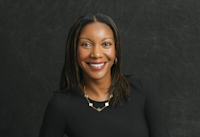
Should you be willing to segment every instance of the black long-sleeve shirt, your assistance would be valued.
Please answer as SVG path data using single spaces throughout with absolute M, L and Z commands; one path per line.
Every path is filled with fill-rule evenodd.
M 86 99 L 83 95 L 78 94 L 72 90 L 66 93 L 55 93 L 49 102 L 47 107 L 45 113 L 42 125 L 40 132 L 40 137 L 63 137 L 64 134 L 66 134 L 70 137 L 169 137 L 169 135 L 164 119 L 159 100 L 154 88 L 152 88 L 148 83 L 138 79 L 136 79 L 131 76 L 126 78 L 129 83 L 129 88 L 131 99 L 130 101 L 125 101 L 122 107 L 114 107 L 110 106 L 106 108 L 99 112 L 92 108 L 88 106 L 88 103 Z M 103 107 L 105 102 L 98 102 L 91 100 L 95 107 Z

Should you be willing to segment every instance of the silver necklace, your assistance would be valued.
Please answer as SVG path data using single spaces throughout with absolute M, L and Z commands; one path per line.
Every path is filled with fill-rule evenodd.
M 94 107 L 93 103 L 90 102 L 88 98 L 88 94 L 87 96 L 85 89 L 85 85 L 83 88 L 84 88 L 84 96 L 86 99 L 90 107 L 91 107 L 99 112 L 103 110 L 105 108 L 109 106 L 110 99 L 114 96 L 112 95 L 109 96 L 109 99 L 106 103 L 105 101 L 104 107 L 100 108 L 99 106 L 98 108 Z

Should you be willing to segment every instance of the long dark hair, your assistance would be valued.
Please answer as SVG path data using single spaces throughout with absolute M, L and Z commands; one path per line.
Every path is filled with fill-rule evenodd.
M 77 60 L 77 49 L 79 36 L 82 29 L 82 28 L 88 24 L 95 22 L 99 22 L 107 24 L 112 30 L 114 35 L 115 42 L 116 56 L 118 60 L 118 62 L 112 66 L 111 70 L 112 80 L 111 87 L 110 85 L 109 92 L 111 94 L 113 94 L 113 102 L 112 100 L 113 106 L 123 105 L 124 100 L 128 100 L 130 99 L 128 83 L 126 79 L 122 73 L 121 67 L 122 63 L 121 46 L 118 30 L 113 20 L 109 17 L 103 14 L 99 14 L 91 15 L 93 14 L 89 14 L 87 15 L 81 16 L 80 18 L 75 21 L 70 30 L 67 41 L 66 45 L 65 54 L 65 60 L 60 80 L 60 92 L 66 92 L 70 89 L 74 89 L 74 90 L 79 92 L 82 93 L 81 88 L 81 84 L 80 84 L 82 77 L 82 72 Z

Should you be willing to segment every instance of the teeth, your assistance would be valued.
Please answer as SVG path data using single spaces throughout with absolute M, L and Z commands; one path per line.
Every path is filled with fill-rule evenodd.
M 104 65 L 104 63 L 100 63 L 102 64 L 88 64 L 91 66 L 96 67 L 100 67 Z

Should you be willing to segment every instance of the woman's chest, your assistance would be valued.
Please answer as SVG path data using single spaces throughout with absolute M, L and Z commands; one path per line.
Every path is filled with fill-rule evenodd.
M 125 104 L 121 107 L 114 108 L 110 107 L 106 108 L 100 112 L 99 112 L 92 108 L 88 106 L 87 102 L 85 103 L 79 104 L 79 107 L 75 105 L 75 107 L 71 107 L 69 111 L 65 114 L 66 118 L 65 117 L 66 123 L 66 131 L 69 137 L 86 137 L 84 136 L 91 137 L 112 137 L 110 136 L 120 137 L 124 136 L 129 137 L 133 137 L 131 136 L 138 137 L 148 137 L 148 127 L 145 119 L 144 108 L 144 100 L 140 100 L 140 102 L 131 102 L 134 104 Z

